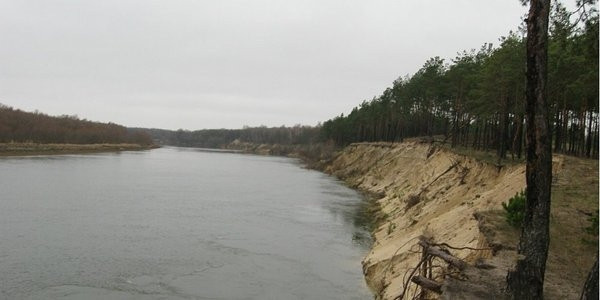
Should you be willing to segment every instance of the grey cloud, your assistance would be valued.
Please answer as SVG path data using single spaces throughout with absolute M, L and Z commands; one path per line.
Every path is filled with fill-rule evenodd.
M 249 125 L 315 124 L 337 115 L 378 94 L 399 76 L 415 72 L 427 58 L 438 55 L 449 59 L 463 49 L 476 48 L 485 42 L 492 42 L 518 25 L 520 17 L 526 10 L 516 0 L 454 1 L 317 0 L 299 1 L 264 0 L 241 1 L 150 1 L 146 0 L 60 1 L 5 0 L 0 3 L 0 78 L 0 102 L 24 109 L 36 109 L 52 114 L 75 114 L 90 119 L 133 126 L 177 128 L 233 128 Z

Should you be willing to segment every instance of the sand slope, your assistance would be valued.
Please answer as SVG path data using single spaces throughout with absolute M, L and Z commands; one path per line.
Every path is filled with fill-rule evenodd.
M 410 250 L 418 250 L 416 238 L 421 235 L 433 238 L 437 242 L 443 242 L 454 246 L 487 247 L 487 241 L 478 229 L 478 222 L 474 216 L 474 212 L 501 209 L 501 204 L 518 192 L 525 188 L 525 167 L 522 165 L 498 167 L 425 144 L 413 142 L 400 144 L 370 143 L 353 144 L 342 151 L 325 170 L 339 177 L 354 187 L 377 195 L 380 211 L 378 227 L 374 232 L 375 242 L 372 249 L 363 262 L 363 268 L 368 284 L 375 294 L 377 299 L 393 299 L 402 293 L 403 285 L 403 277 L 408 269 L 413 267 L 419 262 L 420 254 Z M 480 251 L 463 250 L 452 252 L 458 256 L 472 262 L 476 257 L 490 255 Z

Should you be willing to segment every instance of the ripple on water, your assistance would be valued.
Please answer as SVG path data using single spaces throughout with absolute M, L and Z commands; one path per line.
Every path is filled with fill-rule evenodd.
M 369 241 L 361 213 L 362 196 L 322 173 L 300 168 L 296 161 L 283 158 L 200 152 L 187 149 L 166 148 L 140 153 L 113 155 L 104 154 L 4 159 L 0 161 L 0 235 L 2 239 L 0 246 L 0 298 L 13 299 L 371 299 L 370 294 L 364 283 L 360 262 Z

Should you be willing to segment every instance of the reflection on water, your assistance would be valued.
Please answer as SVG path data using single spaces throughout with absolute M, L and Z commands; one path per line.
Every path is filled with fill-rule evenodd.
M 166 147 L 175 151 L 188 152 L 192 151 L 199 152 L 205 152 L 224 153 L 240 153 L 244 152 L 242 150 L 228 149 L 205 148 L 200 148 L 182 147 Z
M 335 219 L 340 219 L 350 227 L 355 229 L 352 235 L 352 239 L 355 244 L 365 249 L 369 249 L 372 243 L 372 237 L 369 232 L 372 232 L 373 220 L 370 211 L 371 203 L 365 199 L 364 201 L 347 201 L 348 198 L 356 197 L 356 192 L 345 187 L 342 182 L 332 180 L 328 178 L 330 180 L 325 180 L 321 185 L 324 191 L 323 193 L 329 196 L 331 200 L 327 201 L 323 201 L 323 207 L 331 213 Z
M 0 158 L 0 237 L 0 299 L 371 299 L 364 283 L 360 261 L 370 245 L 369 226 L 365 213 L 368 204 L 361 195 L 322 173 L 301 168 L 298 161 L 286 158 L 199 151 L 192 149 L 165 148 L 152 151 L 81 155 Z

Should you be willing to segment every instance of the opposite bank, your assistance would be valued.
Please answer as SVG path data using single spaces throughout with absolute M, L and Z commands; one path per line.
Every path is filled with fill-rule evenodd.
M 0 143 L 0 157 L 5 156 L 19 156 L 42 155 L 78 154 L 105 152 L 134 151 L 147 150 L 157 148 L 159 147 L 155 145 L 146 145 L 122 143 L 120 144 L 112 144 L 108 143 L 104 144 L 73 144 L 57 143 L 51 144 L 29 143 Z

